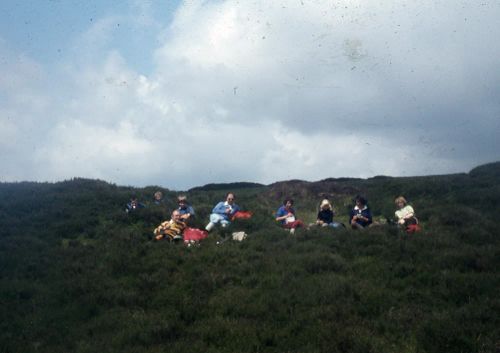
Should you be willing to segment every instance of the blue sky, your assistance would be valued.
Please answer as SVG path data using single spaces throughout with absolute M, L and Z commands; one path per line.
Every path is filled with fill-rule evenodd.
M 0 10 L 0 181 L 57 181 L 75 177 L 97 178 L 123 185 L 159 185 L 178 190 L 215 182 L 251 181 L 265 183 L 289 179 L 317 180 L 330 177 L 370 177 L 376 175 L 406 176 L 465 172 L 480 164 L 500 160 L 500 72 L 497 65 L 500 54 L 500 2 L 418 0 L 414 1 L 364 0 L 213 1 L 207 0 L 171 1 L 130 1 L 2 1 Z
M 120 51 L 126 58 L 128 63 L 138 70 L 149 73 L 152 69 L 151 54 L 157 45 L 157 28 L 168 24 L 180 2 L 176 0 L 164 1 L 125 1 L 113 0 L 98 1 L 58 0 L 32 1 L 7 1 L 0 2 L 0 11 L 2 18 L 0 25 L 0 33 L 13 49 L 36 59 L 41 63 L 50 67 L 67 56 L 70 49 L 74 44 L 76 38 L 91 27 L 94 22 L 104 18 L 114 18 L 114 28 L 112 29 L 110 46 Z M 132 23 L 133 18 L 138 21 L 143 20 L 149 23 L 149 26 L 139 27 Z

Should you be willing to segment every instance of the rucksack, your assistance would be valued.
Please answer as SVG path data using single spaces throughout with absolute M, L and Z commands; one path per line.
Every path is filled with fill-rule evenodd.
M 183 236 L 184 242 L 197 241 L 203 240 L 204 239 L 208 237 L 208 233 L 206 230 L 202 230 L 188 227 L 184 231 Z
M 232 220 L 239 219 L 250 219 L 252 216 L 252 212 L 248 211 L 238 211 L 233 215 Z
M 409 235 L 410 234 L 422 231 L 421 230 L 421 228 L 419 224 L 411 224 L 406 227 L 406 231 Z

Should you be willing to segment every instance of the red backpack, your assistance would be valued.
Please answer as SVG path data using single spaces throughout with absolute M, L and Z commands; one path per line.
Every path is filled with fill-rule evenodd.
M 250 219 L 252 217 L 252 213 L 249 211 L 238 211 L 233 215 L 232 220 L 239 219 Z
M 411 224 L 406 227 L 406 231 L 409 235 L 410 234 L 422 231 L 421 230 L 421 226 L 420 228 L 419 224 Z
M 189 228 L 189 227 L 184 230 L 183 236 L 184 242 L 197 241 L 199 241 L 208 237 L 208 233 L 207 231 L 194 228 Z

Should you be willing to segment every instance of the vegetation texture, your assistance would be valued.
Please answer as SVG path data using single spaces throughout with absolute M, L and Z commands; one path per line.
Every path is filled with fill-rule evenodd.
M 79 179 L 58 183 L 2 183 L 0 190 L 0 351 L 5 352 L 364 352 L 500 352 L 500 242 L 497 219 L 500 212 L 500 162 L 479 167 L 466 174 L 406 178 L 378 177 L 367 179 L 329 179 L 317 182 L 287 181 L 266 186 L 252 183 L 213 184 L 187 191 L 188 199 L 197 211 L 196 226 L 203 227 L 214 204 L 223 199 L 226 191 L 234 191 L 241 207 L 254 212 L 253 219 L 237 221 L 228 230 L 211 232 L 209 239 L 194 247 L 152 240 L 152 231 L 161 221 L 168 219 L 178 193 L 157 187 L 142 188 L 120 187 L 102 181 Z M 310 228 L 299 230 L 292 236 L 277 225 L 273 216 L 285 196 L 293 196 L 299 217 L 309 224 L 315 220 L 317 206 L 323 197 L 328 197 L 337 209 L 337 219 L 345 223 L 352 199 L 358 193 L 366 195 L 376 219 L 382 223 L 394 216 L 394 197 L 404 195 L 414 207 L 423 227 L 423 232 L 409 235 L 388 224 L 361 231 Z M 132 193 L 149 206 L 134 213 L 123 212 Z M 231 231 L 245 230 L 249 235 L 243 242 L 223 241 Z M 165 204 L 159 207 L 150 202 L 156 189 L 165 192 Z

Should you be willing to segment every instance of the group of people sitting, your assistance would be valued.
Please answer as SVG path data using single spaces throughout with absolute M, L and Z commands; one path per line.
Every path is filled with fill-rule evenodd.
M 306 226 L 304 222 L 296 217 L 293 198 L 286 198 L 275 214 L 275 220 L 280 223 L 282 227 L 293 234 L 297 228 L 317 226 L 323 227 L 342 228 L 347 227 L 342 223 L 334 220 L 335 214 L 333 207 L 328 199 L 323 199 L 320 203 L 316 221 Z M 195 212 L 192 206 L 188 203 L 185 195 L 180 195 L 177 200 L 179 206 L 171 213 L 171 219 L 160 224 L 154 231 L 155 239 L 159 240 L 165 238 L 169 240 L 183 239 L 183 234 L 188 224 L 195 216 Z M 226 195 L 225 200 L 218 202 L 212 210 L 209 217 L 209 221 L 204 230 L 207 234 L 217 226 L 226 227 L 236 218 L 251 218 L 251 212 L 243 212 L 235 202 L 235 194 L 229 191 Z M 373 218 L 367 200 L 359 194 L 354 200 L 355 204 L 349 214 L 349 226 L 353 229 L 363 229 L 373 225 Z M 398 224 L 409 233 L 419 231 L 418 220 L 412 207 L 402 195 L 394 200 L 397 207 L 395 214 Z M 127 206 L 127 212 L 145 206 L 133 198 Z M 155 203 L 160 204 L 162 199 L 161 191 L 154 194 Z
M 350 210 L 349 217 L 349 224 L 352 229 L 362 229 L 374 225 L 372 214 L 368 206 L 367 198 L 359 195 L 354 198 L 355 206 Z M 397 220 L 397 224 L 403 228 L 409 233 L 419 231 L 418 220 L 415 215 L 413 208 L 402 195 L 395 199 L 395 203 L 398 209 L 395 213 Z M 282 205 L 276 213 L 276 220 L 280 222 L 285 229 L 289 229 L 291 233 L 294 233 L 296 228 L 305 226 L 304 222 L 296 218 L 295 212 L 292 199 L 285 199 Z M 344 224 L 333 220 L 335 214 L 332 205 L 328 199 L 323 199 L 319 207 L 316 223 L 310 223 L 308 227 L 316 225 L 322 227 L 345 228 Z

